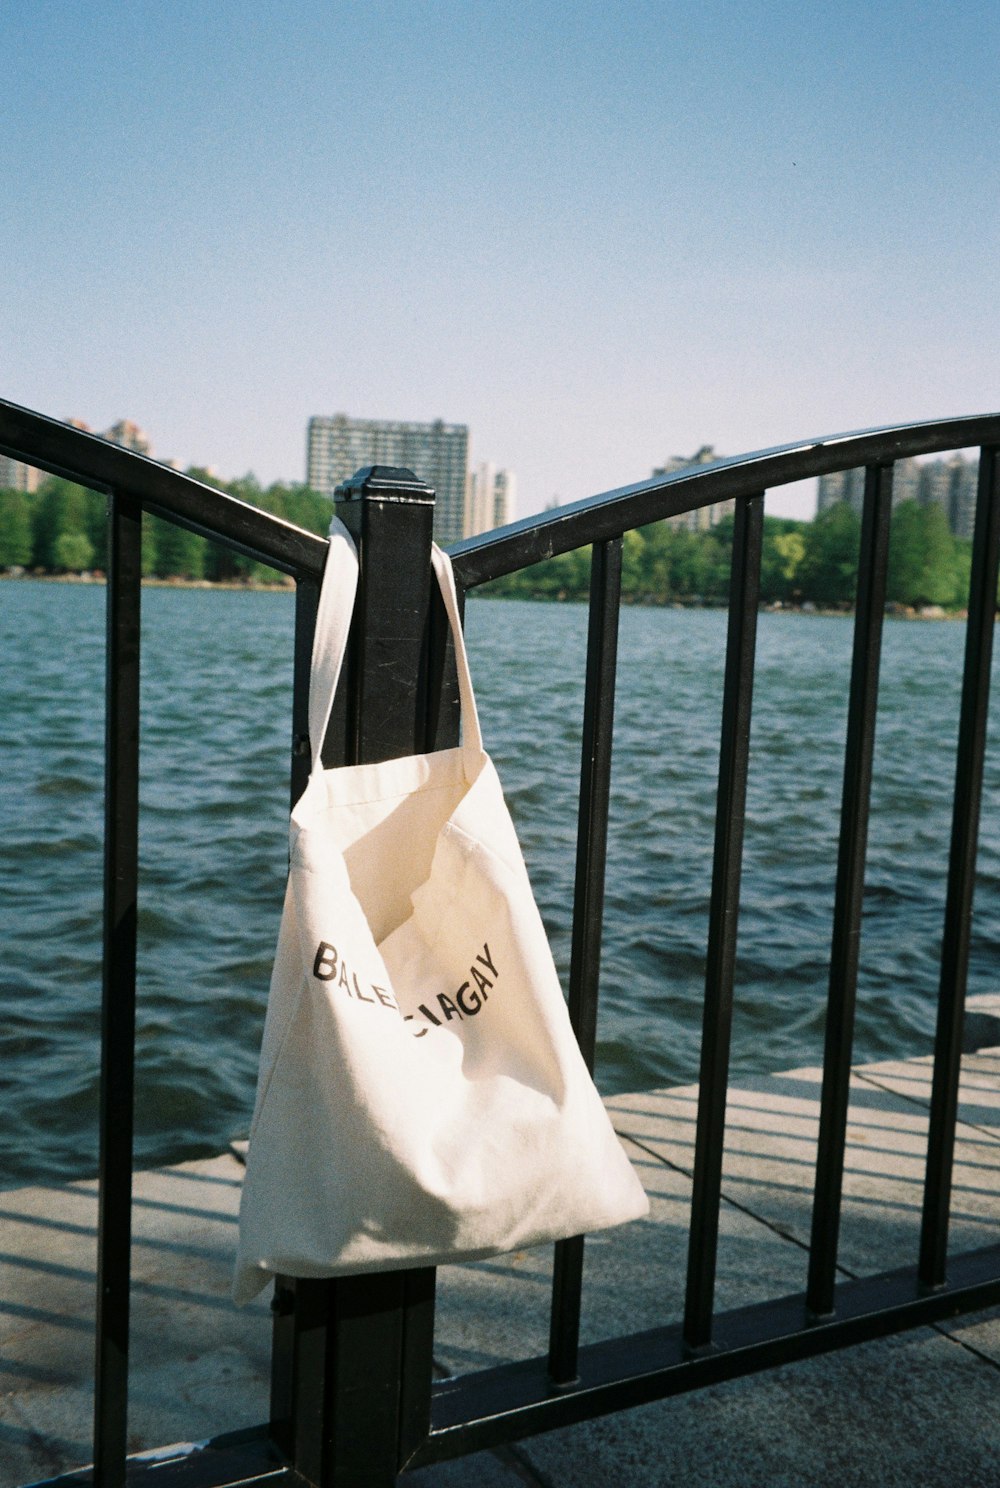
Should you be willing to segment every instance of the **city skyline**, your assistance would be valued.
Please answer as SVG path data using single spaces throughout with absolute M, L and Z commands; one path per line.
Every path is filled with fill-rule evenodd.
M 304 481 L 294 477 L 278 478 L 282 484 L 305 485 L 333 501 L 338 487 L 368 465 L 386 465 L 410 468 L 435 490 L 435 499 L 434 538 L 444 545 L 504 525 L 516 516 L 516 474 L 485 460 L 469 463 L 469 427 L 436 420 L 426 424 L 404 421 L 382 421 L 337 415 L 311 417 L 307 425 Z M 84 419 L 71 415 L 64 423 L 155 459 L 151 436 L 132 419 L 120 418 L 106 430 L 94 431 Z M 0 490 L 11 489 L 33 496 L 45 473 L 11 457 L 0 455 Z M 201 467 L 205 477 L 220 479 L 212 466 Z M 177 460 L 161 458 L 160 462 L 178 468 Z
M 500 526 L 517 518 L 515 473 L 486 460 L 469 460 L 470 436 L 467 425 L 355 418 L 340 414 L 308 419 L 304 479 L 289 475 L 275 477 L 278 484 L 305 485 L 333 500 L 337 487 L 368 464 L 400 465 L 410 468 L 436 490 L 435 539 L 444 544 Z M 968 540 L 972 538 L 978 478 L 978 456 L 956 451 L 945 457 L 930 455 L 896 461 L 893 473 L 893 509 L 905 501 L 941 505 L 953 536 Z M 815 510 L 798 516 L 806 522 L 843 500 L 861 517 L 865 484 L 865 469 L 859 466 L 817 478 Z M 96 431 L 78 416 L 65 418 L 69 425 L 134 450 L 173 468 L 182 468 L 177 460 L 155 456 L 150 436 L 133 419 L 119 418 L 106 430 Z M 0 454 L 0 487 L 33 495 L 46 473 Z M 730 499 L 671 518 L 674 527 L 693 532 L 709 531 L 734 509 Z M 691 456 L 672 456 L 649 472 L 651 480 L 724 458 L 711 444 L 701 444 Z M 240 479 L 233 475 L 223 477 L 210 465 L 198 468 L 210 479 Z

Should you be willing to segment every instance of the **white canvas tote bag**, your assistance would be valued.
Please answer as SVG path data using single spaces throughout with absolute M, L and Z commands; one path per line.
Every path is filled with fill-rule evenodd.
M 359 567 L 347 529 L 335 520 L 320 598 L 310 684 L 311 778 L 291 817 L 290 869 L 267 1012 L 241 1208 L 234 1297 L 249 1301 L 275 1273 L 317 1278 L 474 1259 L 631 1220 L 648 1212 L 647 1198 L 621 1147 L 580 1054 L 499 779 L 482 745 L 449 559 L 437 548 L 432 556 L 455 643 L 462 713 L 462 747 L 375 764 L 324 770 L 320 756 L 347 641 Z

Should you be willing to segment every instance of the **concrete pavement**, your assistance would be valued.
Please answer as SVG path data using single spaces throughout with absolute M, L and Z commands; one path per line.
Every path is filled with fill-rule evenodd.
M 423 1488 L 612 1488 L 634 1484 L 777 1485 L 998 1485 L 1000 1479 L 1000 1308 L 530 1439 L 520 1445 L 412 1474 L 403 1480 Z M 200 1440 L 266 1419 L 270 1328 L 267 1298 L 239 1311 L 228 1298 L 242 1166 L 229 1154 L 136 1176 L 129 1442 L 133 1452 L 169 1442 Z M 94 1182 L 24 1188 L 0 1193 L 0 1488 L 12 1488 L 90 1461 L 96 1198 Z M 820 1072 L 803 1069 L 740 1083 L 730 1090 L 718 1269 L 717 1306 L 726 1308 L 804 1289 Z M 653 1202 L 649 1219 L 588 1240 L 581 1337 L 587 1342 L 678 1318 L 682 1308 L 697 1088 L 684 1087 L 612 1098 L 607 1106 Z M 911 1058 L 857 1068 L 852 1083 L 840 1259 L 844 1275 L 861 1276 L 912 1262 L 917 1251 L 930 1061 Z M 441 1268 L 435 1353 L 441 1375 L 546 1352 L 551 1246 L 469 1266 Z M 1000 1235 L 1000 1046 L 964 1056 L 951 1243 L 962 1250 L 995 1241 Z

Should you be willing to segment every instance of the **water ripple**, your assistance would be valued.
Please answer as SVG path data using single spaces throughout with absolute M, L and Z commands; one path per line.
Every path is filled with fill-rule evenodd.
M 286 864 L 292 602 L 289 596 L 155 589 L 144 592 L 136 1161 L 142 1166 L 216 1151 L 247 1126 Z M 103 792 L 104 590 L 92 586 L 7 585 L 3 585 L 0 639 L 15 686 L 0 717 L 5 814 L 0 883 L 5 908 L 4 1019 L 0 1028 L 0 1184 L 94 1171 L 98 1093 Z M 602 1088 L 621 1091 L 697 1078 L 701 1032 L 726 624 L 723 613 L 642 609 L 622 613 L 608 852 L 598 1071 Z M 822 1059 L 852 631 L 844 618 L 760 616 L 732 1054 L 739 1075 Z M 856 1051 L 859 1060 L 926 1052 L 933 1037 L 964 627 L 886 622 L 858 996 Z M 467 606 L 470 647 L 486 737 L 502 776 L 561 976 L 568 982 L 586 633 L 585 609 L 476 600 Z M 992 748 L 984 777 L 981 862 L 970 956 L 970 992 L 995 991 L 1000 927 L 1000 771 Z

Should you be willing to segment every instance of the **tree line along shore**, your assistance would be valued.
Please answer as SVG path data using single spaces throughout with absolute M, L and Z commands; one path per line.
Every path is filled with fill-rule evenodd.
M 103 495 L 58 477 L 44 479 L 34 494 L 0 489 L 0 570 L 18 568 L 47 576 L 99 572 L 106 570 L 106 499 Z M 272 583 L 283 578 L 276 571 L 149 514 L 144 514 L 142 528 L 142 575 L 148 579 L 200 581 L 215 583 Z M 330 500 L 306 486 L 278 484 L 263 489 L 252 475 L 225 484 L 196 468 L 188 473 L 234 496 L 308 530 L 325 535 L 330 523 Z
M 22 571 L 48 576 L 102 572 L 106 566 L 106 501 L 101 494 L 52 476 L 33 493 L 0 489 L 0 571 Z M 848 609 L 854 601 L 861 521 L 849 503 L 841 502 L 809 522 L 765 516 L 761 573 L 761 602 L 772 605 Z M 685 531 L 674 521 L 661 521 L 624 535 L 621 591 L 626 602 L 664 605 L 726 603 L 734 523 L 731 515 L 707 531 Z M 938 607 L 947 612 L 963 609 L 967 601 L 972 543 L 952 536 L 941 506 L 905 500 L 893 511 L 887 591 L 887 602 L 903 609 Z M 143 518 L 142 573 L 147 579 L 228 584 L 261 584 L 282 582 L 275 571 L 148 514 Z M 495 597 L 583 600 L 589 592 L 590 552 L 585 547 L 487 584 L 481 592 Z M 330 499 L 304 485 L 273 484 L 265 489 L 251 475 L 223 484 L 213 477 L 211 485 L 322 536 L 329 530 Z M 190 474 L 209 480 L 205 472 L 194 470 Z

